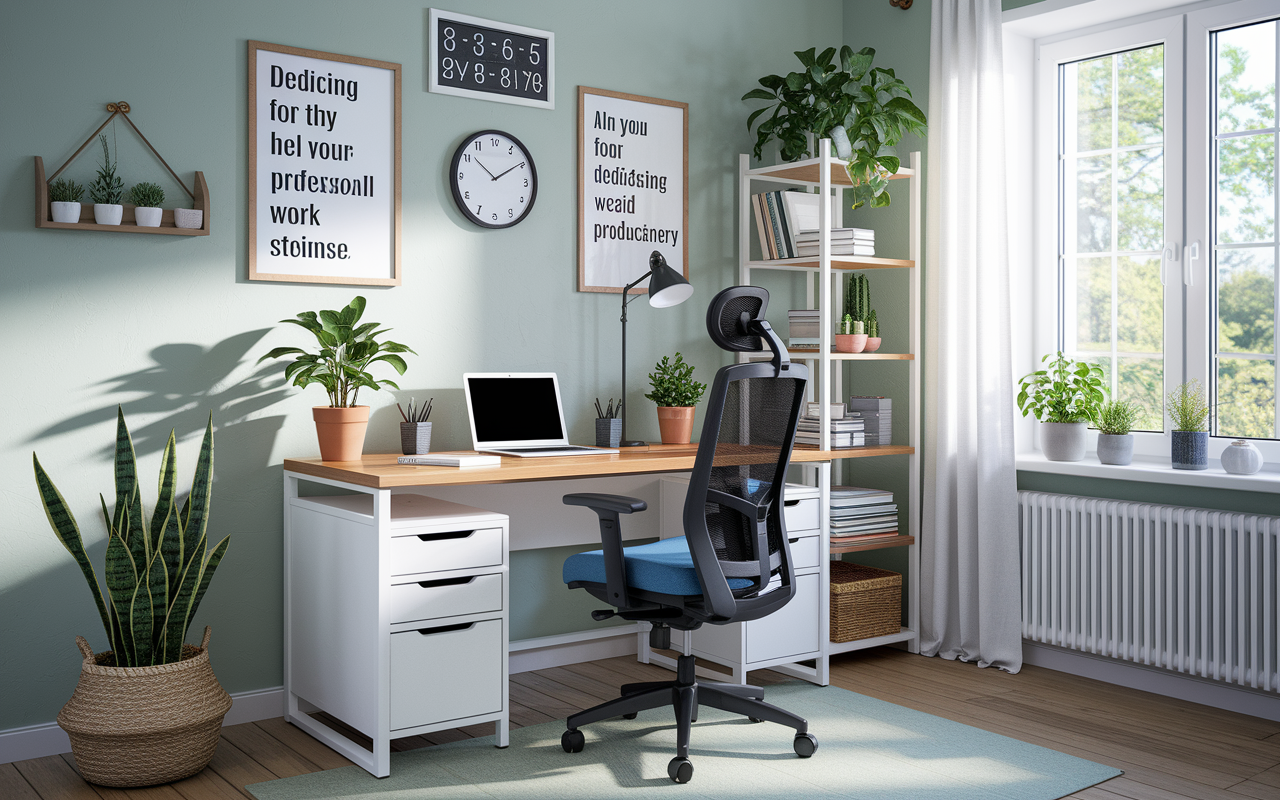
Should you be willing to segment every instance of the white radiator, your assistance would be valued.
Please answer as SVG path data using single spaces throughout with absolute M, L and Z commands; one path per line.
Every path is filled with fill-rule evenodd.
M 1280 659 L 1277 650 L 1277 619 L 1280 614 L 1280 597 L 1277 590 L 1277 540 L 1280 535 L 1280 518 L 1024 491 L 1019 492 L 1023 598 L 1023 635 L 1025 639 L 1267 691 L 1280 692 Z

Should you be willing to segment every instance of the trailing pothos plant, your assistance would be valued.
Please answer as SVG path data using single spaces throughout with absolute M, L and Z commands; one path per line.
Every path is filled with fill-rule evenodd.
M 1106 392 L 1101 368 L 1094 364 L 1073 361 L 1059 352 L 1042 356 L 1042 362 L 1054 359 L 1045 369 L 1035 371 L 1021 378 L 1017 403 L 1024 416 L 1033 415 L 1042 422 L 1056 423 L 1097 422 L 1106 399 Z
M 316 354 L 297 347 L 278 347 L 263 356 L 258 362 L 296 353 L 298 357 L 286 367 L 285 378 L 300 388 L 319 383 L 327 391 L 330 408 L 355 406 L 359 390 L 364 386 L 376 391 L 383 387 L 400 388 L 391 380 L 377 380 L 366 370 L 375 362 L 387 362 L 402 376 L 408 366 L 398 353 L 417 353 L 405 345 L 389 341 L 379 342 L 377 337 L 391 329 L 379 329 L 380 322 L 359 323 L 366 305 L 365 297 L 357 296 L 344 309 L 300 312 L 295 319 L 285 319 L 280 322 L 301 326 L 314 335 L 320 347 Z
M 852 152 L 846 158 L 848 172 L 854 186 L 854 209 L 866 203 L 875 208 L 890 205 L 891 198 L 887 191 L 889 177 L 898 171 L 901 161 L 892 151 L 905 133 L 923 134 L 926 129 L 926 116 L 911 100 L 910 88 L 888 68 L 871 67 L 876 50 L 868 47 L 856 52 L 844 45 L 836 62 L 836 48 L 828 48 L 818 55 L 815 48 L 794 52 L 804 69 L 783 76 L 771 75 L 759 79 L 761 87 L 745 94 L 742 100 L 770 100 L 773 104 L 752 112 L 747 121 L 748 131 L 759 118 L 771 109 L 773 113 L 756 127 L 757 141 L 753 151 L 758 160 L 765 145 L 774 138 L 780 142 L 782 159 L 792 161 L 811 156 L 806 135 L 811 133 L 817 138 L 847 136 Z
M 212 483 L 213 447 L 212 414 L 206 429 L 189 494 L 179 510 L 176 500 L 176 442 L 172 431 L 162 457 L 158 498 L 148 523 L 142 507 L 135 452 L 121 408 L 119 412 L 114 465 L 116 498 L 113 512 L 100 494 L 103 516 L 108 532 L 104 579 L 107 591 L 105 597 L 84 547 L 80 529 L 66 501 L 33 454 L 35 476 L 41 499 L 54 532 L 77 562 L 89 586 L 113 651 L 115 667 L 138 667 L 181 661 L 184 638 L 198 607 L 228 547 L 229 536 L 221 540 L 205 558 Z

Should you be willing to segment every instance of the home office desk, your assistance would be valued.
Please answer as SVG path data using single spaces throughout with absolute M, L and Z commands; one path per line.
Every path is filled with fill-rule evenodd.
M 625 539 L 652 538 L 661 535 L 661 478 L 693 470 L 697 447 L 652 445 L 615 454 L 524 459 L 504 456 L 500 466 L 464 468 L 398 465 L 396 455 L 366 455 L 358 462 L 323 462 L 316 458 L 284 460 L 284 681 L 287 719 L 381 778 L 389 774 L 390 739 L 492 721 L 500 748 L 508 744 L 508 551 L 600 542 L 595 522 L 560 502 L 565 493 L 591 491 L 627 494 L 647 499 L 653 511 L 627 520 Z M 816 487 L 822 538 L 826 541 L 831 451 L 796 448 L 791 462 L 804 468 L 807 482 Z M 309 715 L 320 709 L 373 739 L 372 752 Z M 303 496 L 303 482 L 345 490 L 337 496 Z M 440 602 L 405 598 L 420 591 L 441 595 Z M 755 460 L 750 451 L 730 456 L 748 463 Z M 822 592 L 820 620 L 826 620 L 826 592 Z M 413 554 L 423 547 L 435 548 L 429 558 Z M 825 662 L 814 675 L 825 683 Z

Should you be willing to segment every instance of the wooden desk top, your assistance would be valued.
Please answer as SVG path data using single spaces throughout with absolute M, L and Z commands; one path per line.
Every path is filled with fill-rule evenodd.
M 687 471 L 693 468 L 697 450 L 695 445 L 651 445 L 646 447 L 626 448 L 617 454 L 557 457 L 523 458 L 502 456 L 502 465 L 493 467 L 410 466 L 397 464 L 398 454 L 365 454 L 359 462 L 324 462 L 319 459 L 285 459 L 285 471 L 378 489 L 413 486 L 491 484 L 565 478 Z M 792 463 L 822 462 L 840 458 L 911 453 L 914 449 L 904 446 L 882 446 L 833 451 L 827 451 L 798 447 L 793 450 Z

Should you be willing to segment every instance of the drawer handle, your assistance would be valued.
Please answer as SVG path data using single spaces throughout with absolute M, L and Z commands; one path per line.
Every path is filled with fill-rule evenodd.
M 416 536 L 423 542 L 449 540 L 467 538 L 476 532 L 472 530 L 470 531 L 461 531 L 430 534 L 422 534 Z
M 431 588 L 462 585 L 470 583 L 474 580 L 476 576 L 461 577 L 418 582 L 418 585 L 423 588 Z
M 800 537 L 796 537 L 798 538 L 789 538 L 789 540 L 788 540 L 790 544 L 795 544 L 799 542 L 800 541 Z
M 417 632 L 421 635 L 425 636 L 450 632 L 462 631 L 472 628 L 476 623 L 472 622 L 431 628 L 418 629 Z
M 792 507 L 797 505 L 802 501 L 798 499 L 794 499 L 792 500 L 784 500 L 784 506 L 788 507 Z

